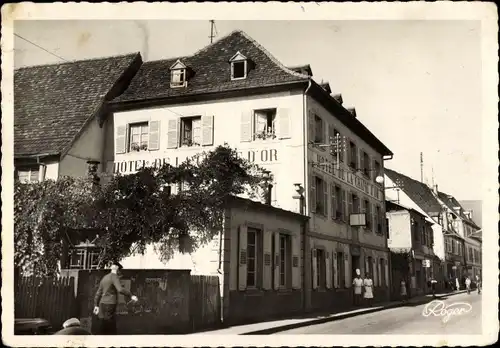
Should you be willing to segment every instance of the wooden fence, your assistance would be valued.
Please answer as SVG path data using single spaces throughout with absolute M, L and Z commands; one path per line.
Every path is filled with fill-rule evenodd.
M 190 302 L 190 314 L 193 331 L 197 331 L 214 328 L 218 327 L 221 323 L 221 301 L 219 277 L 217 276 L 207 276 L 191 275 Z
M 52 327 L 56 330 L 61 329 L 64 321 L 77 315 L 77 304 L 75 296 L 74 282 L 74 278 L 68 278 L 52 279 L 33 277 L 24 277 L 16 279 L 15 285 L 15 319 L 28 318 L 42 318 L 48 320 Z

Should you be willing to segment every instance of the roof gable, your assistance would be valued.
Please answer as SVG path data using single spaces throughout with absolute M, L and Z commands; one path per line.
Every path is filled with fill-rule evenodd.
M 426 185 L 420 182 L 402 174 L 387 168 L 385 168 L 384 171 L 386 175 L 388 175 L 391 180 L 395 182 L 399 182 L 400 189 L 408 195 L 408 197 L 424 211 L 431 216 L 435 216 L 436 214 L 440 213 L 441 209 L 441 205 L 432 192 L 430 188 Z
M 443 192 L 438 192 L 438 196 L 441 201 L 452 211 L 454 215 L 456 215 L 461 219 L 469 224 L 473 227 L 478 229 L 480 228 L 473 220 L 468 218 L 464 213 L 464 209 L 460 203 L 451 195 L 447 194 Z M 458 213 L 456 210 L 457 207 L 461 209 Z
M 242 54 L 239 51 L 228 61 L 233 62 L 242 61 L 247 60 L 247 57 Z
M 177 59 L 175 63 L 170 67 L 170 70 L 183 69 L 187 68 L 185 67 L 187 66 L 183 63 L 182 63 L 180 59 Z
M 235 31 L 189 56 L 145 62 L 124 93 L 113 101 L 114 103 L 127 102 L 135 102 L 159 99 L 166 99 L 194 95 L 282 85 L 297 82 L 308 82 L 308 76 L 297 73 L 285 67 L 254 40 L 241 31 Z M 194 71 L 194 75 L 190 80 L 188 86 L 182 89 L 170 88 L 170 78 L 167 74 L 169 69 L 179 59 Z M 231 80 L 231 58 L 244 57 L 251 61 L 253 65 L 246 79 L 238 80 Z
M 75 139 L 89 120 L 97 115 L 106 99 L 112 97 L 118 92 L 115 87 L 127 77 L 126 72 L 141 63 L 140 54 L 136 53 L 127 55 L 76 61 L 56 64 L 26 67 L 18 69 L 14 72 L 14 153 L 15 157 L 38 155 L 57 155 L 62 153 Z

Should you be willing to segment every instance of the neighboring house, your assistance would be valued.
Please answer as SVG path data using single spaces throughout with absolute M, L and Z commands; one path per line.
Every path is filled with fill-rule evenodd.
M 482 201 L 480 200 L 463 200 L 459 201 L 460 205 L 464 208 L 464 214 L 470 218 L 477 226 L 482 227 Z
M 440 287 L 444 286 L 444 283 L 446 279 L 445 266 L 446 255 L 445 246 L 447 238 L 451 235 L 459 239 L 459 236 L 452 233 L 444 227 L 442 220 L 444 215 L 442 206 L 429 187 L 422 183 L 407 176 L 385 167 L 385 189 L 386 201 L 392 202 L 413 209 L 427 218 L 427 221 L 434 221 L 431 227 L 433 234 L 432 238 L 433 242 L 433 252 L 436 257 L 434 260 L 432 273 L 438 282 Z M 392 235 L 389 238 L 392 244 Z
M 86 176 L 90 162 L 96 165 L 103 162 L 106 145 L 106 136 L 110 123 L 106 117 L 106 102 L 118 96 L 126 87 L 142 63 L 139 53 L 127 55 L 21 68 L 14 72 L 14 162 L 16 179 L 25 182 L 42 181 L 46 179 L 56 180 L 63 176 Z M 62 267 L 90 268 L 94 266 L 96 254 L 88 249 L 89 243 L 84 246 L 75 248 L 71 252 L 72 256 L 63 260 Z M 72 238 L 75 245 L 83 241 Z M 101 171 L 103 167 L 99 166 L 96 170 Z
M 463 240 L 463 246 L 460 247 L 459 254 L 463 259 L 463 268 L 458 275 L 460 281 L 463 281 L 466 275 L 473 276 L 481 274 L 481 258 L 482 260 L 481 250 L 482 240 L 478 233 L 481 229 L 471 218 L 469 215 L 454 197 L 445 193 L 437 191 L 437 187 L 436 186 L 437 195 L 442 204 L 447 208 L 448 221 L 451 221 L 452 227 L 460 236 Z
M 435 263 L 440 264 L 439 258 L 435 255 L 433 249 L 434 241 L 432 225 L 437 224 L 425 215 L 420 213 L 416 210 L 391 201 L 386 201 L 386 214 L 388 221 L 389 230 L 388 241 L 388 247 L 393 253 L 408 252 L 411 256 L 405 265 L 408 270 L 408 275 L 403 274 L 392 268 L 393 292 L 398 293 L 400 281 L 404 277 L 411 295 L 416 295 L 426 293 L 431 290 L 428 286 L 428 282 L 432 277 L 436 277 L 433 266 Z
M 304 268 L 307 306 L 311 308 L 326 308 L 350 304 L 352 274 L 356 268 L 370 272 L 374 280 L 377 300 L 387 298 L 389 279 L 383 186 L 375 180 L 383 171 L 383 160 L 391 157 L 393 153 L 359 121 L 354 110 L 343 108 L 340 96 L 331 96 L 328 84 L 319 85 L 312 78 L 310 66 L 287 68 L 255 41 L 240 31 L 235 31 L 190 56 L 145 62 L 125 92 L 111 102 L 113 116 L 109 119 L 113 124 L 107 131 L 109 142 L 104 155 L 105 171 L 125 174 L 134 172 L 143 166 L 155 166 L 163 163 L 178 164 L 187 158 L 225 143 L 238 150 L 241 156 L 268 169 L 274 176 L 271 204 L 282 209 L 300 212 L 299 201 L 294 198 L 294 184 L 300 184 L 305 190 L 305 214 L 311 217 L 307 238 L 304 242 L 306 256 L 300 260 L 299 267 Z M 240 241 L 240 262 L 249 258 L 262 259 L 263 251 L 270 248 L 270 240 L 261 238 L 259 248 L 250 248 Z M 251 283 L 244 277 L 239 277 L 238 290 L 249 294 L 263 289 L 263 285 Z M 259 277 L 265 270 L 260 266 L 254 270 Z M 327 149 L 331 138 L 338 146 Z M 297 246 L 292 246 L 292 254 L 298 254 Z M 201 264 L 193 254 L 193 264 Z M 150 253 L 141 260 L 155 256 Z M 213 250 L 215 246 L 209 245 L 206 250 Z M 169 264 L 178 262 L 175 258 Z

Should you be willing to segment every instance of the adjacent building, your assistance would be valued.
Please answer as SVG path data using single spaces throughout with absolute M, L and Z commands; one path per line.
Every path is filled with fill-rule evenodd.
M 391 261 L 392 266 L 392 279 L 393 283 L 392 290 L 393 294 L 398 294 L 401 280 L 405 280 L 410 296 L 418 295 L 427 293 L 432 290 L 428 285 L 428 281 L 438 275 L 434 274 L 435 269 L 434 265 L 440 265 L 440 260 L 434 253 L 433 249 L 434 243 L 434 234 L 432 228 L 435 222 L 424 214 L 396 202 L 386 201 L 386 214 L 388 222 L 388 246 L 394 256 Z M 405 258 L 398 258 L 396 254 L 404 254 Z

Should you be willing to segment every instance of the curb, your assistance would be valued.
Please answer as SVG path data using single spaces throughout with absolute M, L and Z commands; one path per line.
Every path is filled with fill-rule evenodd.
M 354 312 L 347 313 L 325 318 L 318 319 L 314 319 L 309 321 L 298 323 L 291 324 L 264 329 L 254 331 L 246 332 L 239 335 L 267 335 L 283 331 L 309 326 L 326 323 L 349 318 L 365 314 L 369 314 L 393 308 L 402 307 L 408 303 L 399 302 L 399 303 L 392 304 L 377 308 L 369 309 L 364 311 Z M 467 292 L 465 290 L 462 290 L 451 293 L 439 295 L 436 295 L 436 299 L 444 297 L 447 297 Z M 415 304 L 426 303 L 426 301 L 418 301 L 413 304 Z

